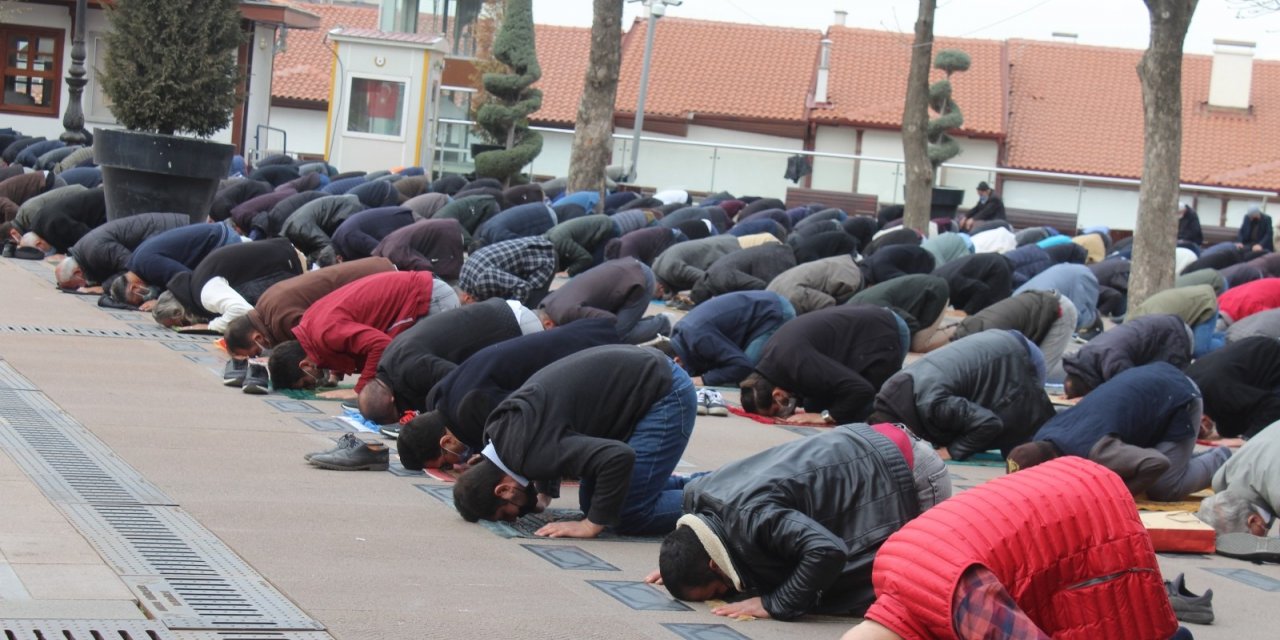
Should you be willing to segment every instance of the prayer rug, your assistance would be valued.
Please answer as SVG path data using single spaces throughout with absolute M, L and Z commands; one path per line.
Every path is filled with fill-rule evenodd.
M 964 461 L 952 460 L 946 460 L 945 462 L 950 465 L 967 466 L 992 467 L 998 467 L 1002 468 L 1006 466 L 1004 459 L 998 451 L 988 451 L 975 454 Z

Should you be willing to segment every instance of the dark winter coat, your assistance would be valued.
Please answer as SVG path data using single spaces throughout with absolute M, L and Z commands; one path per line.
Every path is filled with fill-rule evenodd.
M 145 213 L 109 221 L 91 231 L 72 246 L 69 252 L 75 259 L 89 283 L 102 283 L 111 276 L 125 271 L 133 252 L 147 239 L 168 230 L 188 225 L 190 221 L 189 215 L 173 213 Z
M 775 221 L 788 231 L 792 229 L 790 217 L 781 209 L 771 209 L 756 212 L 744 217 L 740 216 L 736 223 L 739 225 L 756 220 L 766 219 Z
M 249 235 L 254 229 L 254 223 L 257 218 L 265 214 L 285 200 L 297 194 L 294 189 L 286 187 L 252 198 L 233 207 L 230 212 L 230 218 L 243 235 Z M 261 227 L 258 234 L 265 235 L 266 229 Z
M 1026 339 L 1012 331 L 986 331 L 954 342 L 927 354 L 890 378 L 876 396 L 875 409 L 888 415 L 937 447 L 946 447 L 952 459 L 963 460 L 977 453 L 998 447 L 1005 456 L 1014 447 L 1027 441 L 1055 412 L 1041 385 Z
M 331 236 L 345 219 L 366 208 L 355 196 L 345 195 L 319 198 L 304 204 L 286 219 L 281 228 L 281 234 L 289 239 L 299 251 L 314 259 L 314 254 L 331 245 Z
M 211 208 L 209 217 L 211 221 L 218 222 L 226 219 L 231 216 L 232 209 L 236 206 L 258 196 L 270 193 L 274 187 L 269 183 L 256 180 L 244 179 L 238 179 L 231 182 L 217 191 Z
M 801 406 L 813 414 L 827 409 L 838 422 L 846 423 L 864 420 L 870 412 L 875 395 L 886 379 L 899 370 L 905 356 L 896 319 L 887 309 L 864 305 L 856 306 L 845 305 L 815 311 L 798 317 L 782 325 L 767 343 L 755 369 L 772 384 L 799 397 Z
M 378 245 L 383 239 L 395 231 L 413 224 L 415 219 L 412 211 L 405 207 L 389 206 L 361 211 L 351 215 L 334 231 L 332 239 L 335 252 L 345 260 L 353 260 L 371 256 Z
M 676 324 L 671 333 L 671 346 L 680 358 L 685 369 L 692 375 L 702 377 L 704 384 L 711 386 L 735 386 L 750 374 L 755 363 L 746 357 L 745 348 L 760 337 L 771 334 L 785 321 L 781 295 L 766 291 L 738 291 L 717 296 L 697 306 Z
M 214 250 L 227 244 L 235 232 L 226 225 L 219 223 L 204 223 L 185 226 L 160 233 L 147 239 L 135 249 L 126 268 L 149 285 L 163 288 L 179 273 L 192 270 Z
M 941 277 L 947 281 L 951 306 L 969 315 L 974 315 L 994 304 L 1011 296 L 1013 288 L 1013 274 L 1011 262 L 1001 254 L 983 253 L 965 256 L 949 262 L 933 271 L 933 275 Z
M 875 599 L 871 573 L 876 551 L 888 537 L 920 513 L 911 470 L 900 449 L 888 438 L 867 425 L 846 425 L 809 438 L 801 438 L 729 464 L 685 486 L 683 510 L 700 518 L 725 546 L 735 574 L 741 579 L 744 590 L 760 594 L 763 607 L 773 619 L 790 620 L 811 612 L 861 616 Z
M 358 185 L 347 192 L 348 195 L 354 195 L 368 208 L 377 208 L 395 206 L 400 202 L 399 193 L 389 181 L 375 180 Z
M 922 247 L 911 245 L 891 245 L 883 248 L 863 261 L 863 267 L 865 287 L 880 284 L 901 276 L 917 274 L 930 274 L 935 268 L 935 260 L 932 254 Z
M 1259 244 L 1265 251 L 1274 251 L 1273 235 L 1274 231 L 1271 217 L 1266 214 L 1259 214 L 1257 219 L 1247 215 L 1241 225 L 1237 235 L 1237 242 L 1244 245 L 1246 249 Z
M 760 198 L 745 205 L 738 213 L 738 219 L 741 220 L 754 213 L 772 209 L 785 210 L 785 205 L 781 200 L 774 198 Z
M 559 223 L 544 234 L 556 248 L 558 269 L 566 272 L 571 277 L 587 271 L 597 262 L 597 256 L 603 259 L 603 246 L 608 240 L 618 236 L 618 226 L 608 215 L 594 214 Z
M 1114 436 L 1125 444 L 1149 449 L 1162 442 L 1177 442 L 1195 438 L 1199 425 L 1190 424 L 1185 418 L 1185 407 L 1201 394 L 1182 371 L 1167 363 L 1159 362 L 1129 369 L 1097 388 L 1074 406 L 1053 417 L 1036 432 L 1033 440 L 1051 442 L 1061 454 L 1088 458 L 1093 447 L 1105 436 Z
M 1178 227 L 1176 239 L 1180 242 L 1186 242 L 1196 246 L 1201 246 L 1204 242 L 1200 219 L 1197 212 L 1188 206 L 1178 219 Z
M 1157 362 L 1166 362 L 1184 370 L 1190 363 L 1194 345 L 1193 338 L 1187 325 L 1178 316 L 1165 314 L 1144 316 L 1119 325 L 1098 335 L 1075 353 L 1064 355 L 1063 366 L 1067 374 L 1078 376 L 1087 389 L 1093 389 L 1124 371 L 1136 366 Z
M 796 265 L 795 252 L 786 244 L 773 242 L 740 250 L 721 257 L 708 267 L 705 278 L 691 289 L 691 298 L 696 303 L 702 303 L 714 296 L 736 291 L 763 290 L 776 277 Z
M 858 248 L 857 240 L 838 227 L 833 229 L 812 234 L 797 233 L 787 238 L 787 244 L 793 248 L 797 263 L 801 263 L 843 255 L 850 255 Z M 810 228 L 820 228 L 820 224 Z
M 1199 387 L 1204 396 L 1204 412 L 1217 423 L 1218 432 L 1225 437 L 1251 437 L 1280 418 L 1280 341 L 1263 336 L 1255 336 L 1231 343 L 1198 359 L 1187 368 L 1187 374 Z
M 249 179 L 269 183 L 272 187 L 276 187 L 295 179 L 299 177 L 299 171 L 297 167 L 293 165 L 279 164 L 268 164 L 270 165 L 261 166 L 256 169 L 249 175 Z
M 676 230 L 660 227 L 651 227 L 631 232 L 607 242 L 604 256 L 606 260 L 630 257 L 641 261 L 648 265 L 652 265 L 657 257 L 669 247 L 683 239 L 682 235 Z
M 765 289 L 787 298 L 793 306 L 797 315 L 845 303 L 862 288 L 862 273 L 850 254 L 799 264 L 775 277 Z
M 910 245 L 918 245 L 922 244 L 922 239 L 919 233 L 911 229 L 905 228 L 900 228 L 888 232 L 872 240 L 863 250 L 863 255 L 868 257 L 872 255 L 880 248 L 887 246 L 903 244 Z
M 1002 199 L 993 193 L 988 195 L 987 199 L 985 203 L 977 203 L 965 216 L 976 221 L 1006 220 L 1007 217 Z
M 954 334 L 956 340 L 990 329 L 1012 329 L 1020 332 L 1033 342 L 1039 344 L 1043 341 L 1052 325 L 1061 315 L 1060 301 L 1057 294 L 1045 291 L 1029 291 L 1011 297 L 991 305 L 975 315 L 970 315 L 960 322 Z
M 502 211 L 479 226 L 473 237 L 473 248 L 507 240 L 545 234 L 559 223 L 554 211 L 540 200 L 532 203 L 518 205 Z
M 678 243 L 663 251 L 653 262 L 653 271 L 658 281 L 670 293 L 692 289 L 706 277 L 706 270 L 719 258 L 733 252 L 742 250 L 737 238 L 730 235 L 721 235 Z
M 401 271 L 431 271 L 441 278 L 452 281 L 459 277 L 464 259 L 464 248 L 462 242 L 462 229 L 457 220 L 444 219 L 440 220 L 421 220 L 390 233 L 374 248 L 372 255 L 388 258 Z
M 202 290 L 209 281 L 217 277 L 225 278 L 233 289 L 251 305 L 255 305 L 263 293 L 273 284 L 303 274 L 304 267 L 292 245 L 284 237 L 266 240 L 230 245 L 213 250 L 193 270 L 177 273 L 165 286 L 188 311 L 208 321 L 214 317 L 201 302 Z
M 35 218 L 30 229 L 51 245 L 60 253 L 65 252 L 93 229 L 106 222 L 105 199 L 103 188 L 93 188 L 79 191 L 60 201 L 57 207 L 48 208 Z
M 610 345 L 587 349 L 558 360 L 532 375 L 529 380 L 495 408 L 486 425 L 485 436 L 507 468 L 539 484 L 542 491 L 557 496 L 559 481 L 566 476 L 580 478 L 589 490 L 583 501 L 591 503 L 586 517 L 593 523 L 618 526 L 637 452 L 627 444 L 640 420 L 662 399 L 672 392 L 674 374 L 670 360 L 656 350 L 625 345 Z
M 1032 244 L 1019 247 L 1001 255 L 1008 260 L 1012 268 L 1012 284 L 1015 289 L 1021 286 L 1032 278 L 1055 264 L 1053 260 L 1045 250 L 1037 245 Z
M 505 300 L 494 298 L 423 318 L 391 340 L 378 361 L 377 377 L 394 392 L 398 413 L 410 410 L 421 411 L 426 408 L 426 398 L 432 387 L 471 355 L 484 348 L 523 335 L 514 313 Z
M 604 262 L 574 278 L 546 296 L 539 306 L 556 325 L 562 325 L 586 318 L 616 318 L 617 313 L 623 309 L 652 298 L 653 290 L 649 283 L 645 266 L 631 258 Z
M 456 219 L 462 226 L 464 233 L 464 243 L 469 246 L 472 241 L 472 235 L 479 227 L 483 223 L 500 212 L 499 202 L 491 196 L 470 196 L 453 200 L 432 214 L 431 219 Z
M 485 422 L 492 410 L 542 368 L 570 355 L 589 348 L 618 343 L 618 337 L 614 323 L 605 319 L 588 319 L 548 330 L 499 342 L 483 348 L 468 357 L 433 386 L 426 399 L 426 411 L 440 411 L 453 436 L 477 452 L 483 447 Z
M 912 334 L 931 326 L 945 310 L 949 297 L 947 281 L 935 276 L 918 274 L 903 276 L 866 288 L 856 294 L 848 301 L 847 305 L 873 305 L 890 309 L 903 318 Z

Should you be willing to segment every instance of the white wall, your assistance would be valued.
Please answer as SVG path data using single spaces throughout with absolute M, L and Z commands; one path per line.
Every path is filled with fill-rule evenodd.
M 325 140 L 329 133 L 327 129 L 327 111 L 321 110 L 302 109 L 273 106 L 270 110 L 269 119 L 271 126 L 287 131 L 288 152 L 293 153 L 303 153 L 323 155 L 325 148 Z M 272 140 L 275 149 L 280 137 L 278 133 L 273 133 Z
M 574 133 L 570 128 L 553 132 L 541 131 L 543 138 L 543 147 L 541 152 L 525 170 L 531 174 L 557 176 L 566 176 L 570 162 L 572 145 Z M 616 155 L 613 163 L 617 163 Z
M 811 176 L 811 187 L 815 189 L 835 191 L 854 191 L 853 176 L 855 164 L 852 160 L 833 158 L 814 157 L 813 162 L 813 172 Z M 841 127 L 819 126 L 815 132 L 814 151 L 828 153 L 853 154 L 857 147 L 856 140 L 857 130 L 850 127 Z
M 274 49 L 276 31 L 274 27 L 263 25 L 257 25 L 250 45 L 252 52 L 252 61 L 248 86 L 247 104 L 244 134 L 245 154 L 256 148 L 264 150 L 280 150 L 282 139 L 279 133 L 263 130 L 260 138 L 256 138 L 258 125 L 270 125 L 270 103 Z
M 787 187 L 793 184 L 784 178 L 788 154 L 780 152 L 765 152 L 696 146 L 687 146 L 648 141 L 641 141 L 636 183 L 658 189 L 676 188 L 710 192 L 727 191 L 733 194 L 783 198 Z M 691 125 L 685 138 L 644 131 L 644 137 L 753 146 L 798 151 L 803 148 L 803 139 L 744 132 L 696 125 Z M 624 140 L 615 140 L 612 164 L 626 166 L 630 161 L 630 137 Z M 615 132 L 629 137 L 633 131 L 629 129 L 619 129 Z

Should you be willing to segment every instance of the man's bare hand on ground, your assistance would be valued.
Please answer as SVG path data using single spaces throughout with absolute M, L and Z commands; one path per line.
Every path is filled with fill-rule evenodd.
M 650 584 L 660 585 L 664 584 L 663 581 L 660 570 L 654 570 L 644 578 L 644 582 Z
M 585 519 L 578 521 L 570 521 L 549 523 L 536 531 L 534 535 L 556 538 L 566 537 L 571 538 L 595 538 L 604 530 L 605 526 L 596 524 Z
M 352 389 L 336 389 L 315 394 L 319 398 L 338 400 L 355 400 L 358 398 L 358 394 Z
M 719 616 L 729 617 L 750 616 L 756 618 L 770 618 L 769 613 L 763 608 L 761 597 L 755 597 L 749 599 L 733 603 L 729 603 L 712 609 L 712 613 Z
M 828 425 L 827 421 L 821 414 L 815 413 L 805 413 L 794 415 L 784 420 L 784 424 L 797 425 Z

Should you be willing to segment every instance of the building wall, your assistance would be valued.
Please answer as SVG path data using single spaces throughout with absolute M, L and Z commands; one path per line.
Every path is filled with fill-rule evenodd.
M 251 45 L 252 61 L 248 89 L 244 139 L 246 154 L 255 149 L 266 150 L 281 150 L 282 136 L 277 132 L 271 132 L 265 129 L 258 135 L 257 125 L 270 125 L 270 103 L 274 50 L 276 31 L 274 27 L 257 24 Z
M 323 155 L 325 150 L 325 141 L 329 134 L 327 127 L 327 110 L 318 110 L 271 106 L 269 120 L 272 127 L 287 131 L 287 151 L 291 153 L 299 153 Z M 273 132 L 272 137 L 273 144 L 283 144 L 280 134 Z
M 422 77 L 422 62 L 425 51 L 371 43 L 338 41 L 338 55 L 342 63 L 331 103 L 338 106 L 334 111 L 334 124 L 336 128 L 329 154 L 330 162 L 344 171 L 357 170 L 373 171 L 398 166 L 412 166 L 416 164 L 415 143 L 420 133 L 418 117 L 422 84 L 429 80 Z M 348 132 L 348 111 L 351 107 L 353 78 L 383 80 L 400 83 L 398 99 L 402 119 L 399 132 L 387 135 Z

